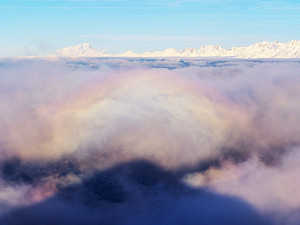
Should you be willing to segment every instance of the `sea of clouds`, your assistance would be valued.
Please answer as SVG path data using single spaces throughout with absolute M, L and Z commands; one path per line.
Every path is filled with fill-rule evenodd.
M 214 224 L 254 224 L 295 225 L 300 223 L 300 121 L 300 61 L 263 60 L 143 59 L 91 59 L 1 59 L 0 64 L 0 224 L 14 225 L 21 224 Z

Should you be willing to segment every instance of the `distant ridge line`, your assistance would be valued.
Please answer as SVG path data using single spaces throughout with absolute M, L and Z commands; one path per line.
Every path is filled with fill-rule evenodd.
M 105 51 L 107 50 L 101 50 L 93 47 L 88 43 L 84 43 L 74 46 L 67 47 L 56 51 L 52 56 L 61 57 L 222 57 L 245 58 L 300 58 L 300 40 L 293 40 L 285 43 L 277 42 L 279 41 L 269 42 L 265 41 L 261 42 L 256 42 L 255 44 L 245 47 L 233 47 L 229 49 L 225 49 L 218 45 L 210 45 L 202 46 L 198 49 L 194 48 L 187 48 L 179 51 L 175 49 L 171 48 L 166 49 L 162 51 L 158 51 L 141 53 L 136 53 L 132 51 L 128 51 L 124 53 L 114 54 L 110 54 Z

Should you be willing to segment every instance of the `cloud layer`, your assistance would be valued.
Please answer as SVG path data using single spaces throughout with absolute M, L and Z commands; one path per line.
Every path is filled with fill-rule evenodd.
M 41 218 L 48 218 L 47 213 L 56 208 L 69 213 L 83 209 L 78 220 L 91 224 L 113 221 L 111 214 L 118 213 L 122 219 L 117 224 L 140 223 L 147 220 L 157 224 L 172 224 L 172 212 L 179 216 L 178 221 L 185 221 L 190 224 L 197 223 L 201 218 L 209 224 L 215 216 L 221 215 L 226 203 L 236 210 L 241 207 L 240 217 L 235 213 L 236 222 L 230 223 L 229 216 L 232 212 L 228 211 L 215 223 L 232 224 L 244 223 L 251 214 L 262 224 L 298 224 L 300 220 L 298 216 L 300 200 L 291 196 L 300 196 L 297 176 L 299 168 L 300 107 L 298 103 L 300 96 L 300 66 L 297 62 L 271 61 L 231 61 L 112 59 L 82 59 L 53 61 L 33 60 L 5 60 L 0 65 L 0 134 L 1 174 L 0 209 L 7 224 L 19 224 L 14 213 L 20 213 L 33 222 Z M 95 204 L 103 213 L 89 213 L 90 204 Z M 164 200 L 165 206 L 158 206 L 157 211 L 149 210 Z M 72 224 L 58 212 L 57 219 Z M 84 193 L 92 193 L 99 198 L 95 203 L 89 195 Z M 136 207 L 145 207 L 135 215 Z M 160 222 L 156 221 L 158 212 L 161 216 Z M 152 174 L 148 181 L 140 181 Z M 104 210 L 107 203 L 110 210 Z M 211 209 L 214 216 L 208 214 Z M 143 174 L 136 174 L 140 169 Z M 134 162 L 140 162 L 137 167 Z

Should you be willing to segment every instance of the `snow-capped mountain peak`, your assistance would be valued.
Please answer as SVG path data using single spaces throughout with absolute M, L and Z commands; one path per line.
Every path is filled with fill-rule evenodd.
M 222 48 L 221 46 L 216 45 L 212 45 L 202 46 L 198 49 L 194 48 L 189 48 L 178 51 L 176 49 L 170 48 L 160 51 L 140 53 L 136 53 L 132 51 L 128 51 L 124 53 L 118 54 L 108 54 L 105 50 L 101 50 L 94 48 L 88 43 L 83 43 L 75 46 L 69 47 L 64 48 L 56 51 L 55 56 L 64 57 L 224 57 L 247 58 L 300 58 L 300 40 L 293 40 L 286 43 L 282 43 L 277 41 L 269 42 L 265 41 L 256 43 L 247 47 L 233 47 L 229 49 Z
M 56 51 L 55 55 L 63 57 L 100 57 L 105 56 L 107 55 L 106 50 L 99 50 L 92 47 L 90 43 L 83 43 L 78 45 L 64 48 Z

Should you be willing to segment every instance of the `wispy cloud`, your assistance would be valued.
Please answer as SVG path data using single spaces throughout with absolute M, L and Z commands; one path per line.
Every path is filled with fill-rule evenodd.
M 256 6 L 250 9 L 255 10 L 277 10 L 283 11 L 281 10 L 299 10 L 300 8 L 300 4 L 288 1 L 283 2 L 277 1 L 279 2 L 275 1 L 277 2 L 261 2 Z
M 40 1 L 36 0 L 14 0 L 5 2 L 0 3 L 0 7 L 4 7 L 13 8 L 17 5 L 25 8 L 30 7 L 39 7 L 53 9 L 69 10 L 76 9 L 127 9 L 127 10 L 162 9 L 170 8 L 185 9 L 191 8 L 191 5 L 204 5 L 219 4 L 222 2 L 218 0 L 174 0 L 176 1 L 166 0 L 161 1 L 153 0 L 143 1 L 131 0 L 127 1 L 123 0 L 110 0 L 112 1 L 104 0 L 88 0 L 84 1 L 80 0 L 53 0 L 55 1 L 43 0 Z M 30 5 L 26 6 L 24 3 L 36 3 L 36 6 Z
M 85 34 L 87 35 L 82 35 L 79 37 L 84 38 L 100 39 L 107 40 L 112 40 L 116 41 L 123 40 L 129 41 L 128 40 L 132 41 L 136 40 L 151 41 L 199 41 L 204 40 L 208 37 L 206 36 L 183 36 L 155 35 L 115 35 L 97 34 Z

